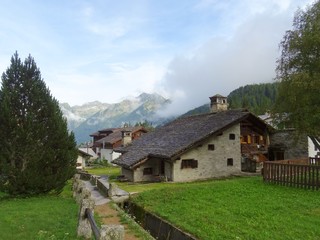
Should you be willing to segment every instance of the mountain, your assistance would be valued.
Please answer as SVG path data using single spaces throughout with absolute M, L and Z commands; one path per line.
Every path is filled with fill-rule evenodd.
M 119 127 L 123 126 L 125 123 L 133 125 L 137 123 L 146 121 L 151 122 L 155 127 L 167 119 L 156 116 L 157 111 L 164 108 L 164 107 L 171 102 L 167 99 L 156 93 L 152 94 L 143 93 L 137 97 L 129 99 L 125 99 L 118 103 L 112 104 L 102 103 L 97 101 L 78 106 L 71 107 L 69 104 L 65 103 L 60 104 L 63 114 L 67 118 L 69 130 L 72 130 L 75 134 L 76 139 L 78 143 L 86 142 L 90 140 L 90 134 L 98 130 L 106 128 Z
M 88 118 L 97 112 L 107 108 L 110 104 L 104 103 L 102 103 L 98 101 L 93 101 L 95 102 L 91 102 L 78 106 L 78 105 L 71 107 L 68 103 L 64 103 L 60 104 L 60 107 L 64 115 L 67 119 L 69 131 L 70 130 L 74 131 L 75 127 L 76 128 Z
M 209 113 L 210 111 L 210 104 L 208 103 L 203 105 L 202 105 L 199 107 L 193 108 L 195 109 L 190 110 L 182 115 L 180 116 L 183 117 L 194 115 L 206 113 Z

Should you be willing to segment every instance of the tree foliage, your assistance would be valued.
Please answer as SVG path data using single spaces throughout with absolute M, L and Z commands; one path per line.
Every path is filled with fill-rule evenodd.
M 135 124 L 135 127 L 140 127 L 140 126 L 144 128 L 149 131 L 153 131 L 155 128 L 152 123 L 153 122 L 147 121 L 149 120 L 146 120 L 138 122 Z
M 2 86 L 0 92 L 0 176 L 0 186 L 5 190 L 15 195 L 20 194 L 31 194 L 46 193 L 53 190 L 59 192 L 74 173 L 77 154 L 76 146 L 73 134 L 68 132 L 66 122 L 59 107 L 57 100 L 53 98 L 41 77 L 40 70 L 38 69 L 34 60 L 30 55 L 22 62 L 16 52 L 11 59 L 11 65 L 2 76 Z
M 299 9 L 296 13 L 293 20 L 293 29 L 286 32 L 280 44 L 281 50 L 281 56 L 277 61 L 277 79 L 280 83 L 279 90 L 274 111 L 279 117 L 281 121 L 285 121 L 298 130 L 298 132 L 318 136 L 320 135 L 320 55 L 320 2 L 318 1 L 304 10 Z
M 229 108 L 232 109 L 245 108 L 258 115 L 264 114 L 272 109 L 275 102 L 278 87 L 278 83 L 266 83 L 264 84 L 256 84 L 248 85 L 239 88 L 231 92 L 228 96 Z

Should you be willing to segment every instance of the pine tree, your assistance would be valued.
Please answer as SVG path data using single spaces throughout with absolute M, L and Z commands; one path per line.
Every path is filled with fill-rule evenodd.
M 23 63 L 16 52 L 11 59 L 11 65 L 2 76 L 2 86 L 0 92 L 0 176 L 0 186 L 6 191 L 14 195 L 21 194 L 33 194 L 46 193 L 51 191 L 60 192 L 68 179 L 72 177 L 75 171 L 75 165 L 77 154 L 76 145 L 73 133 L 68 132 L 66 120 L 64 119 L 56 99 L 52 97 L 49 90 L 42 79 L 40 71 L 37 67 L 33 58 L 29 55 Z

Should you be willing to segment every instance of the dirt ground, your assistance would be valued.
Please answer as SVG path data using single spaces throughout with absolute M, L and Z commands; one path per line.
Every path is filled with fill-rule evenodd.
M 125 235 L 124 239 L 127 240 L 138 240 L 141 238 L 136 237 L 133 232 L 132 232 L 129 230 L 127 225 L 120 222 L 120 218 L 118 215 L 118 214 L 117 210 L 113 209 L 107 202 L 106 204 L 95 206 L 95 211 L 99 216 L 100 217 L 103 224 L 120 224 L 124 226 L 125 230 Z

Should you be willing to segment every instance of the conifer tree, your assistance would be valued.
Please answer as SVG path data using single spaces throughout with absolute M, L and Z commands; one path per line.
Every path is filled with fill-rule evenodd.
M 0 186 L 6 191 L 14 195 L 25 194 L 29 195 L 33 194 L 46 193 L 51 191 L 60 192 L 64 186 L 66 181 L 72 177 L 75 171 L 75 165 L 77 154 L 76 145 L 73 133 L 68 132 L 66 120 L 64 119 L 57 100 L 53 98 L 41 77 L 40 69 L 39 71 L 34 60 L 29 54 L 23 63 L 16 52 L 11 59 L 11 66 L 2 74 L 2 84 L 0 92 L 0 137 Z

